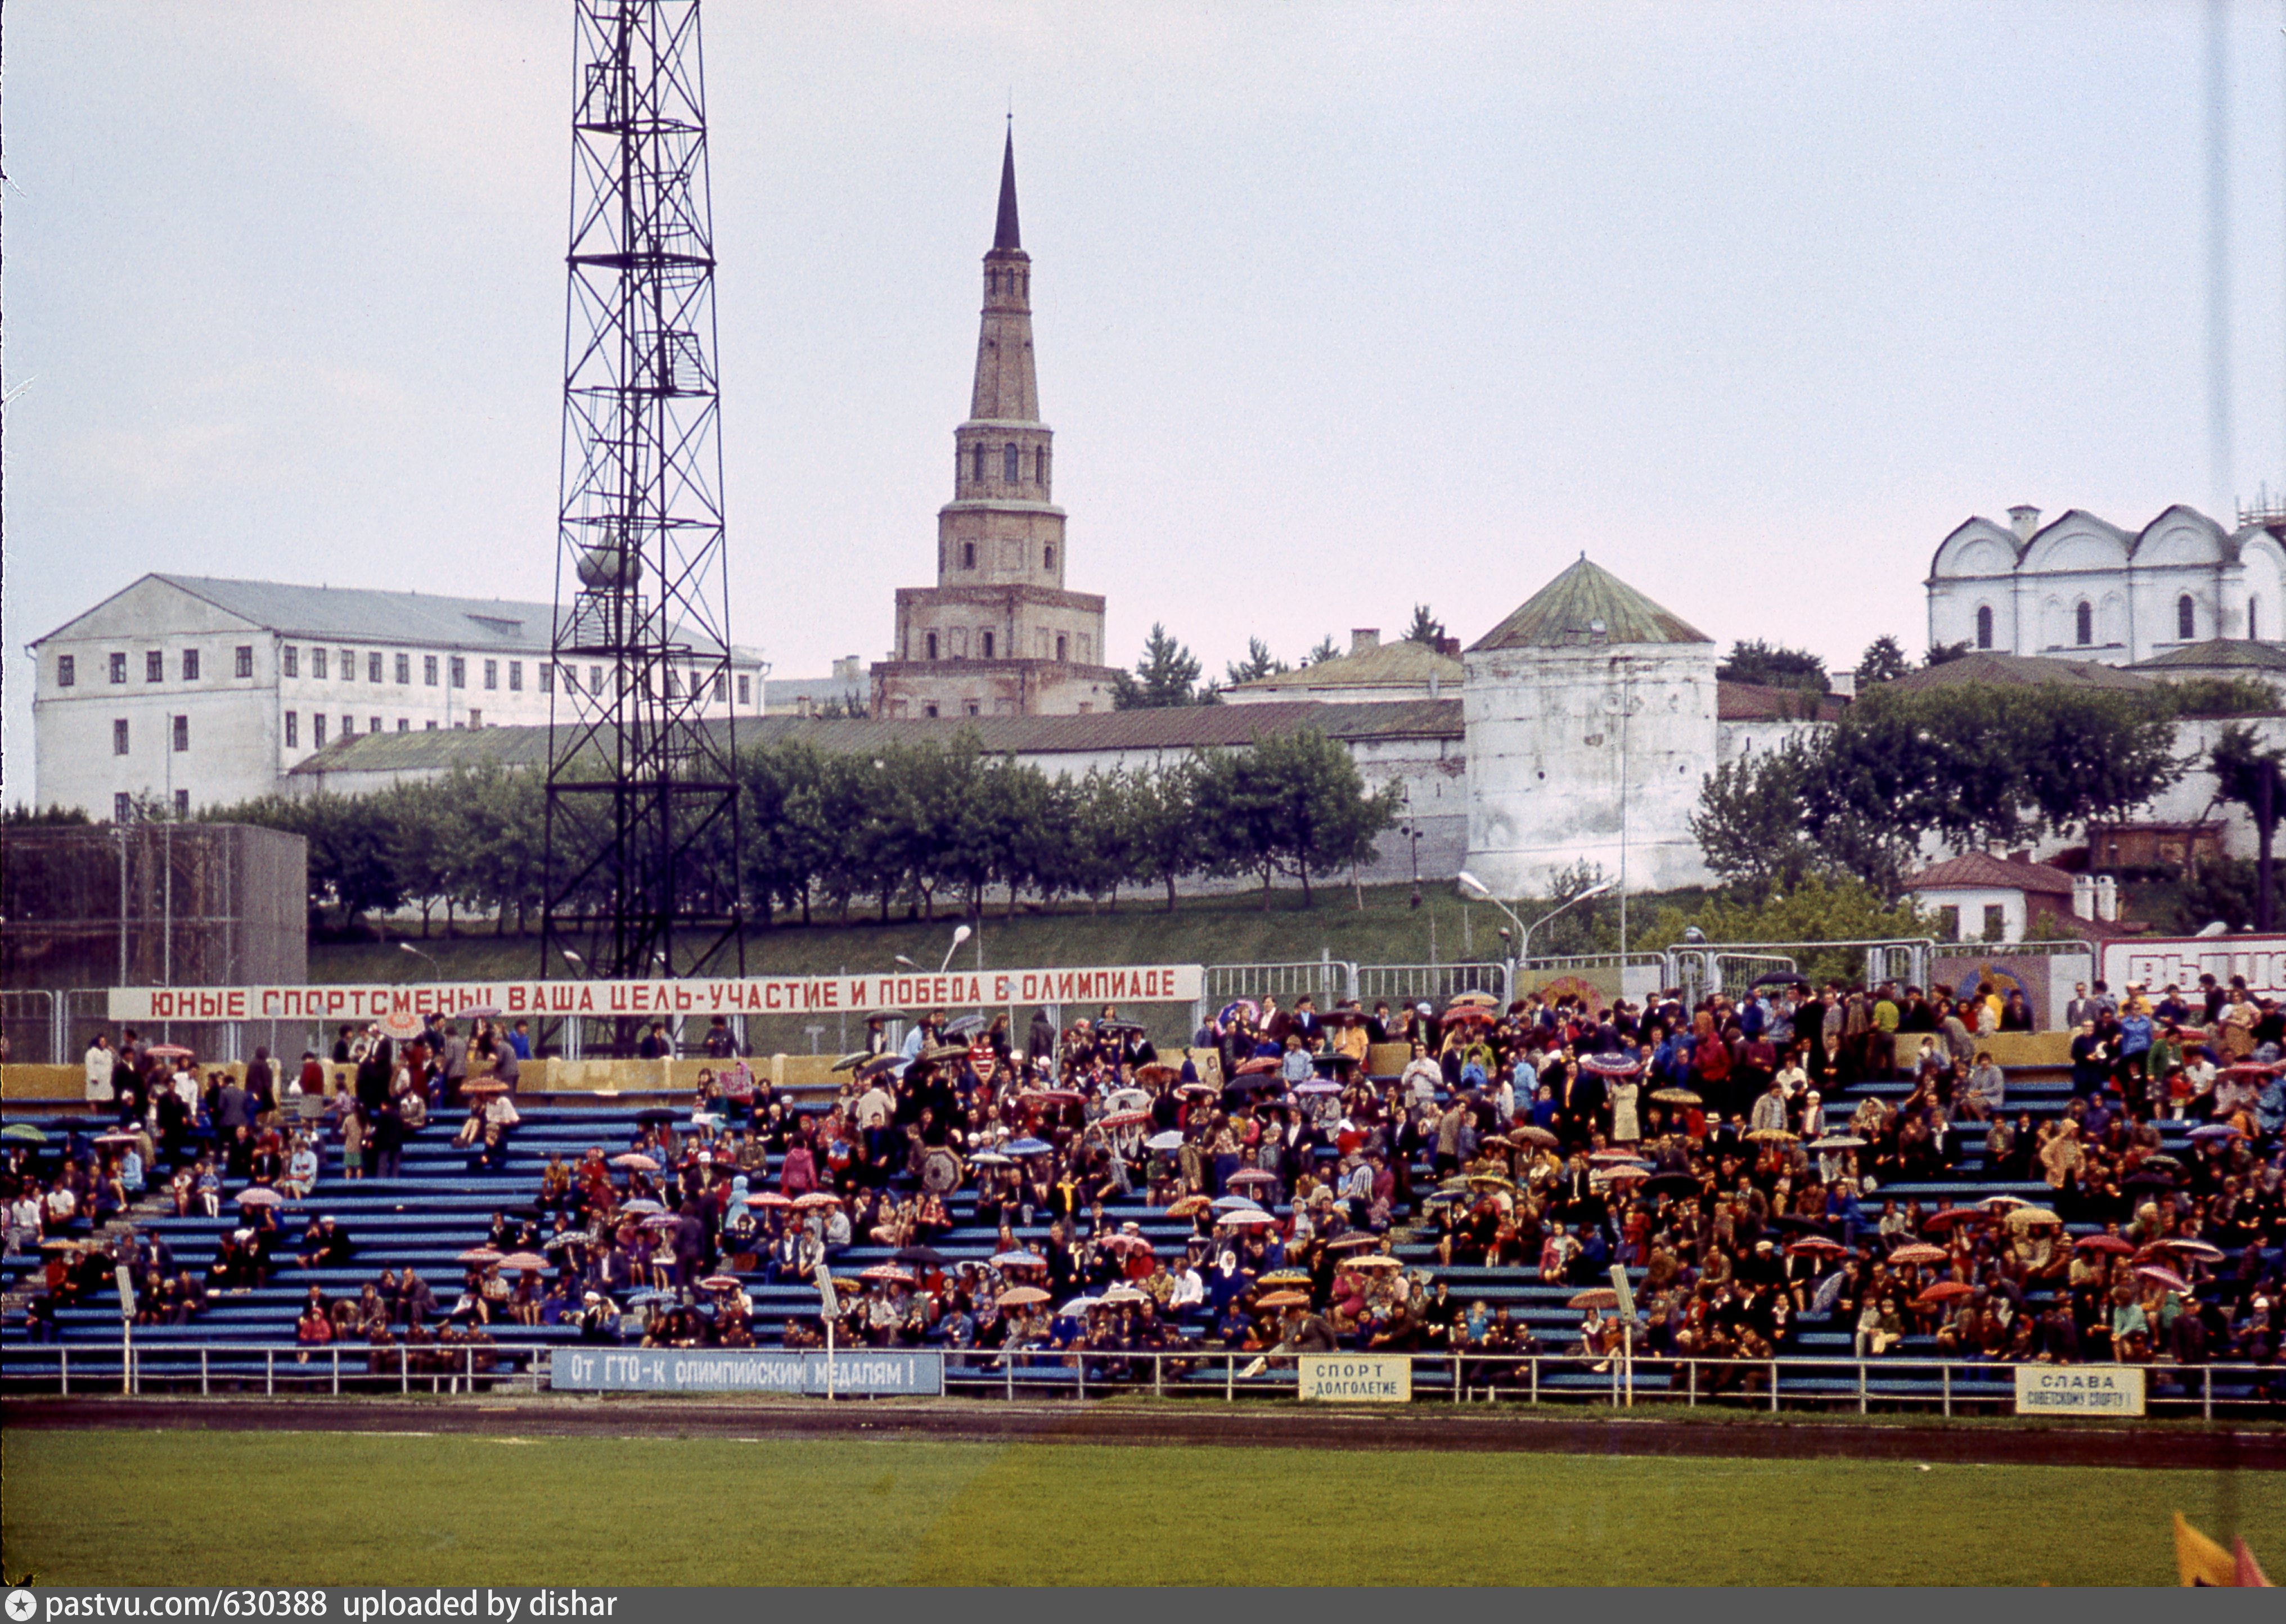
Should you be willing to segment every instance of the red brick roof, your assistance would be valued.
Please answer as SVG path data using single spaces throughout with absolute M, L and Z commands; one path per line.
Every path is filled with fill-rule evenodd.
M 2070 896 L 2073 889 L 2073 875 L 2050 865 L 1994 856 L 1985 852 L 1973 852 L 1936 863 L 1906 878 L 1906 889 L 1916 890 L 1947 889 L 2014 889 L 2030 893 Z

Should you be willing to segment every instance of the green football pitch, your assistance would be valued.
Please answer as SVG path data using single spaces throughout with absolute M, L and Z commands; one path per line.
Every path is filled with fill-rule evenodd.
M 2172 1583 L 2171 1512 L 2286 1565 L 2286 1498 L 2274 1474 L 1841 1461 L 1804 1462 L 1070 1444 L 391 1434 L 17 1431 L 4 1439 L 5 1576 L 55 1583 L 666 1584 Z

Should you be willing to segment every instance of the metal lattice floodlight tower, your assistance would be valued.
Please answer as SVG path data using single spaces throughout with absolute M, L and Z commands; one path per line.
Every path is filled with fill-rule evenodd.
M 561 973 L 569 949 L 590 976 L 635 977 L 698 973 L 743 961 L 737 879 L 739 848 L 713 286 L 713 268 L 698 0 L 575 0 L 576 49 L 559 535 L 556 580 L 541 974 Z

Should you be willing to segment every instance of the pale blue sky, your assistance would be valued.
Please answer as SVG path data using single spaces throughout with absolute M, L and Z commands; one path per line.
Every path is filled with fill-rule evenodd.
M 1125 663 L 1160 618 L 1218 669 L 1257 633 L 1289 659 L 1326 633 L 1401 625 L 1420 599 L 1472 639 L 1582 549 L 1717 637 L 1778 639 L 1847 665 L 1880 632 L 1923 645 L 1922 575 L 1947 529 L 2021 501 L 2140 524 L 2173 500 L 2217 507 L 2206 444 L 2203 5 L 1071 5 L 717 4 L 706 12 L 735 632 L 791 677 L 887 650 L 895 586 L 926 584 L 970 372 L 1005 107 L 1013 93 L 1044 412 L 1055 429 L 1073 585 L 1108 595 L 1112 653 Z M 5 448 L 5 797 L 31 793 L 28 640 L 149 569 L 547 598 L 552 579 L 569 154 L 569 8 L 551 3 L 113 4 L 13 0 L 7 12 L 4 311 L 9 407 Z M 2233 0 L 2236 491 L 2286 483 L 2286 137 L 2279 0 Z

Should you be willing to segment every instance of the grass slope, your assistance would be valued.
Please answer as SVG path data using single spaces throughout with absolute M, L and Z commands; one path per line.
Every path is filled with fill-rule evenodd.
M 47 1583 L 1150 1584 L 1642 1583 L 2164 1584 L 2173 1581 L 2168 1518 L 2176 1510 L 2222 1538 L 2242 1531 L 2259 1555 L 2286 1551 L 2286 1502 L 2268 1479 L 2153 1471 L 1395 1452 L 858 1441 L 509 1438 L 298 1433 L 13 1432 L 5 1438 L 4 1566 Z

